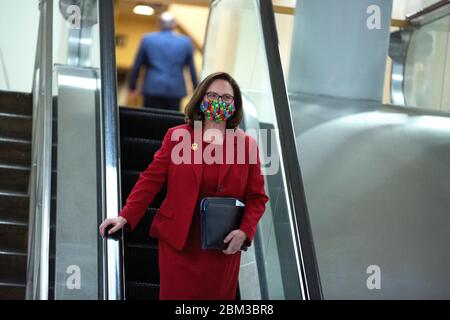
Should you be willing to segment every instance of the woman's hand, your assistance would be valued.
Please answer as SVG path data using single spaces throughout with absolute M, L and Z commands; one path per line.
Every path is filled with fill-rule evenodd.
M 114 225 L 112 226 L 114 227 L 109 230 L 108 234 L 112 234 L 116 232 L 122 228 L 127 224 L 127 220 L 121 216 L 119 216 L 115 218 L 110 218 L 103 221 L 99 228 L 100 235 L 104 238 L 105 229 L 110 225 Z
M 226 250 L 222 250 L 223 253 L 228 255 L 233 254 L 234 254 L 239 251 L 247 237 L 245 233 L 241 230 L 232 230 L 234 231 L 230 232 L 224 240 L 225 244 L 226 243 L 230 242 Z

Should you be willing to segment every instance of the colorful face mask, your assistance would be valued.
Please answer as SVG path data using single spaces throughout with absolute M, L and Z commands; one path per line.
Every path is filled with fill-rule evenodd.
M 234 103 L 226 103 L 226 102 L 209 99 L 205 104 L 204 99 L 199 106 L 201 110 L 205 115 L 205 117 L 217 123 L 219 123 L 228 119 L 233 115 L 235 111 L 235 107 Z

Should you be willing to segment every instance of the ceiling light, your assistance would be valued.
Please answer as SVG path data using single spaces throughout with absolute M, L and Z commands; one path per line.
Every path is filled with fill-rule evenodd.
M 135 14 L 144 15 L 150 16 L 153 15 L 154 11 L 155 10 L 151 7 L 147 5 L 138 5 L 134 7 L 133 11 Z

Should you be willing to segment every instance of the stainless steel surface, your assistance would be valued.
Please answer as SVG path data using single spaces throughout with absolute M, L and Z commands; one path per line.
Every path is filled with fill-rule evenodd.
M 68 42 L 67 64 L 72 66 L 91 67 L 92 65 L 91 52 L 93 45 L 93 27 L 97 24 L 98 20 L 97 16 L 98 12 L 97 6 L 98 6 L 97 0 L 60 0 L 59 5 L 61 13 L 65 19 L 69 21 L 70 25 L 69 31 Z
M 450 244 L 450 219 L 448 214 L 450 203 L 450 118 L 442 113 L 382 105 L 376 102 L 330 98 L 307 95 L 291 94 L 291 102 L 300 160 L 304 175 L 305 188 L 310 214 L 324 296 L 329 299 L 450 299 L 450 256 L 447 251 Z M 367 268 L 372 265 L 379 266 L 381 271 L 381 290 L 370 290 L 367 286 L 368 277 Z
M 98 193 L 99 187 L 100 159 L 97 152 L 100 147 L 97 143 L 98 122 L 99 80 L 98 70 L 89 68 L 83 69 L 77 67 L 57 66 L 56 71 L 58 106 L 57 161 L 57 181 L 56 186 L 57 204 L 55 270 L 55 300 L 80 299 L 99 299 L 99 266 L 101 254 L 98 250 L 98 218 L 101 208 L 100 204 L 102 195 Z M 73 270 L 74 280 L 79 282 L 79 287 L 74 288 L 67 285 L 68 277 L 72 275 L 71 269 L 81 271 L 77 280 L 77 272 Z
M 390 42 L 389 55 L 392 59 L 390 103 L 401 106 L 416 107 L 444 111 L 448 110 L 448 90 L 446 90 L 447 84 L 447 66 L 450 62 L 448 58 L 450 25 L 450 2 L 444 6 L 449 8 L 448 12 L 433 19 L 425 24 L 417 24 L 411 28 L 401 29 L 391 33 Z M 435 10 L 428 13 L 424 13 L 424 16 L 435 13 Z
M 32 163 L 29 188 L 30 200 L 29 223 L 29 239 L 27 275 L 27 299 L 48 299 L 49 269 L 50 208 L 51 204 L 51 177 L 52 169 L 51 165 L 52 151 L 52 65 L 53 34 L 52 30 L 53 16 L 53 0 L 41 0 L 39 4 L 41 12 L 39 34 L 39 40 L 37 46 L 37 59 L 34 77 L 33 92 L 34 99 L 33 114 Z
M 405 70 L 406 58 L 412 32 L 411 30 L 397 30 L 399 31 L 392 32 L 390 38 L 389 55 L 392 60 L 391 81 L 391 103 L 397 105 L 404 106 L 405 104 L 404 86 Z
M 85 28 L 93 26 L 98 23 L 98 5 L 97 0 L 59 0 L 59 6 L 60 12 L 64 18 L 72 24 L 79 22 L 81 26 Z M 78 19 L 76 19 L 75 15 L 79 15 Z
M 91 66 L 91 61 L 92 35 L 93 32 L 92 27 L 84 27 L 80 29 L 73 28 L 69 30 L 67 59 L 67 64 L 72 66 L 89 67 Z

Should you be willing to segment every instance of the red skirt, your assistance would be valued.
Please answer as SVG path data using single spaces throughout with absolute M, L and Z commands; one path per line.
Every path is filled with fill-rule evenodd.
M 203 250 L 201 247 L 201 236 L 199 207 L 197 203 L 191 225 L 187 241 L 183 250 L 179 251 L 175 250 L 163 241 L 159 241 L 160 298 L 160 300 L 233 300 L 236 298 L 238 278 L 240 264 L 241 252 L 231 255 L 227 255 L 218 250 Z

